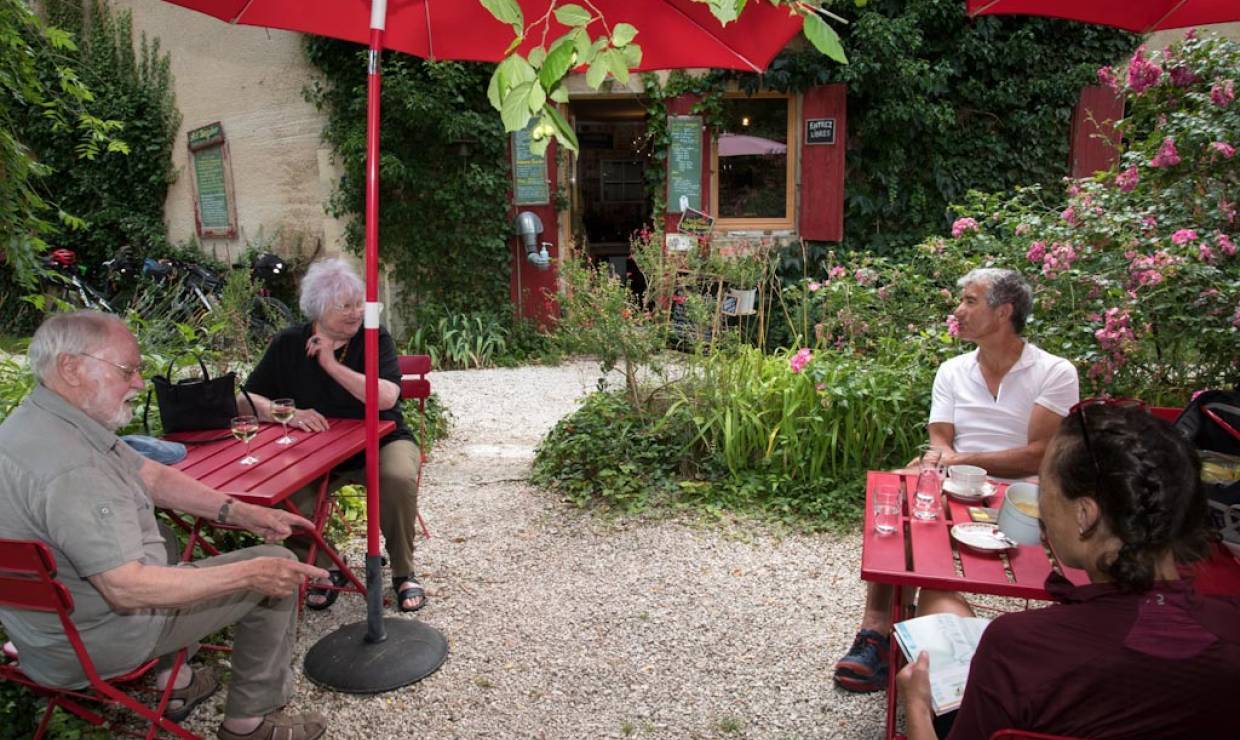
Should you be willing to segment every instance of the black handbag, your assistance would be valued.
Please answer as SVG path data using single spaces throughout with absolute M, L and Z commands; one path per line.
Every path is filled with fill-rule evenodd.
M 170 380 L 177 356 L 170 362 L 165 375 L 152 377 L 153 390 L 158 402 L 163 434 L 207 430 L 228 430 L 232 419 L 238 415 L 236 399 L 236 375 L 232 372 L 212 378 L 200 356 L 195 355 L 202 372 L 201 378 L 189 378 L 174 383 Z M 144 426 L 149 430 L 150 391 L 148 394 L 143 419 Z

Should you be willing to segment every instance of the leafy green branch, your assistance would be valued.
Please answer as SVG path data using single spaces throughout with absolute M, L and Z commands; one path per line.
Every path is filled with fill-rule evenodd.
M 577 135 L 555 106 L 569 101 L 564 82 L 571 70 L 586 67 L 585 79 L 589 88 L 597 90 L 609 77 L 621 84 L 628 84 L 631 71 L 642 66 L 643 51 L 635 41 L 639 30 L 629 23 L 608 24 L 601 11 L 589 0 L 578 4 L 552 0 L 543 15 L 529 23 L 516 0 L 478 0 L 498 20 L 513 27 L 514 38 L 504 59 L 496 67 L 488 87 L 488 99 L 500 113 L 506 132 L 524 129 L 535 115 L 539 118 L 531 133 L 531 151 L 541 155 L 553 138 L 569 150 L 578 151 Z M 820 0 L 766 0 L 774 5 L 785 7 L 803 18 L 803 33 L 817 50 L 844 65 L 848 61 L 836 32 L 826 21 L 827 16 L 840 23 L 844 20 L 826 10 Z M 696 0 L 705 3 L 722 25 L 737 21 L 748 0 Z M 551 17 L 570 30 L 549 41 Z M 516 50 L 537 33 L 540 42 L 524 56 Z M 597 22 L 604 33 L 592 36 L 588 28 Z

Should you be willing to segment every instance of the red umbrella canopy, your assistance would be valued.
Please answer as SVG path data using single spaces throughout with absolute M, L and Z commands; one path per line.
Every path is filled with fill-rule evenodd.
M 688 0 L 595 0 L 592 4 L 611 27 L 623 22 L 638 27 L 643 57 L 636 70 L 708 67 L 761 71 L 802 27 L 801 17 L 767 2 L 748 2 L 740 22 L 722 26 L 705 3 Z M 495 19 L 478 0 L 389 0 L 383 47 L 431 59 L 498 62 L 503 59 L 513 38 L 513 28 Z M 368 0 L 166 0 L 233 23 L 283 29 L 368 43 L 371 5 Z M 517 0 L 528 22 L 532 23 L 520 52 L 553 40 L 571 29 L 547 16 L 547 0 Z M 606 32 L 597 20 L 587 28 L 593 38 Z
M 1159 30 L 1181 28 L 1240 20 L 1240 0 L 966 0 L 967 13 L 970 17 L 978 15 L 1025 15 L 1050 17 L 1115 27 L 1138 33 L 1147 33 Z

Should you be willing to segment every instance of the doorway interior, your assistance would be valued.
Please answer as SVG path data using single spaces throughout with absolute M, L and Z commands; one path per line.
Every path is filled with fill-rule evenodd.
M 650 209 L 645 183 L 646 171 L 652 158 L 645 139 L 647 111 L 636 98 L 573 100 L 572 111 L 580 147 L 578 159 L 573 221 L 575 236 L 595 262 L 608 262 L 614 274 L 631 281 L 634 291 L 644 291 L 644 280 L 630 257 L 630 237 L 647 222 Z

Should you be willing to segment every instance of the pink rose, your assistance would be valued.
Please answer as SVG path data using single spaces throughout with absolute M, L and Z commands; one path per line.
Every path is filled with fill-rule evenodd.
M 808 290 L 811 292 L 816 292 L 822 287 L 820 283 L 815 281 L 811 281 L 807 286 Z
M 1214 256 L 1210 247 L 1207 243 L 1203 242 L 1198 245 L 1198 257 L 1201 262 L 1210 263 L 1214 261 Z
M 1169 76 L 1173 85 L 1177 87 L 1187 87 L 1197 80 L 1195 73 L 1188 66 L 1177 66 L 1169 71 Z
M 1148 233 L 1157 227 L 1158 223 L 1156 217 L 1152 215 L 1145 215 L 1142 220 L 1142 230 Z
M 1116 92 L 1119 87 L 1119 82 L 1116 70 L 1110 66 L 1102 66 L 1097 71 L 1097 78 L 1100 84 Z
M 790 367 L 793 373 L 799 373 L 812 358 L 812 353 L 810 349 L 803 347 L 789 360 Z
M 959 324 L 958 319 L 952 314 L 950 314 L 946 317 L 945 322 L 949 336 L 954 337 L 959 337 Z
M 965 233 L 971 231 L 978 231 L 979 228 L 976 220 L 969 217 L 963 217 L 956 220 L 952 226 L 951 233 L 953 238 L 959 238 Z
M 1029 261 L 1035 263 L 1041 263 L 1044 257 L 1046 250 L 1046 246 L 1044 242 L 1038 241 L 1034 241 L 1030 246 L 1027 252 L 1026 256 Z
M 859 285 L 866 286 L 873 284 L 877 280 L 877 275 L 873 270 L 866 268 L 862 268 L 855 271 L 854 278 L 858 283 Z
M 1223 155 L 1223 157 L 1229 159 L 1233 157 L 1235 153 L 1235 148 L 1229 144 L 1224 142 L 1213 142 L 1210 146 L 1214 151 Z
M 1215 236 L 1215 243 L 1219 250 L 1226 256 L 1230 257 L 1236 255 L 1236 247 L 1227 234 L 1218 231 Z
M 847 274 L 847 270 L 842 266 L 838 266 L 831 267 L 828 273 L 829 279 L 833 280 L 841 278 Z
M 1172 242 L 1177 245 L 1183 245 L 1191 241 L 1197 240 L 1198 236 L 1195 230 L 1189 229 L 1178 229 L 1171 237 Z
M 1136 188 L 1140 178 L 1137 166 L 1132 166 L 1116 175 L 1115 182 L 1120 191 L 1126 193 L 1133 191 Z
M 888 286 L 883 286 L 878 289 L 877 294 L 878 298 L 885 301 L 889 299 L 889 291 Z
M 1240 306 L 1238 306 L 1235 313 L 1232 318 L 1231 322 L 1234 327 L 1240 328 Z
M 1056 242 L 1051 245 L 1049 251 L 1044 255 L 1042 273 L 1049 279 L 1053 279 L 1061 273 L 1070 269 L 1077 256 L 1072 244 L 1061 244 Z
M 1075 226 L 1078 224 L 1074 207 L 1070 206 L 1063 211 L 1062 211 L 1060 215 L 1063 220 L 1071 226 Z
M 1180 158 L 1176 149 L 1174 141 L 1172 137 L 1165 137 L 1158 152 L 1150 162 L 1151 167 L 1159 168 L 1175 166 L 1180 163 Z
M 1014 232 L 1016 236 L 1024 236 L 1028 234 L 1032 229 L 1031 225 L 1027 223 L 1022 222 L 1016 226 Z
M 1163 70 L 1155 63 L 1148 61 L 1145 57 L 1145 46 L 1143 45 L 1137 48 L 1129 62 L 1127 73 L 1128 86 L 1134 94 L 1139 94 L 1158 82 Z
M 1234 88 L 1234 81 L 1231 79 L 1217 81 L 1211 86 L 1210 97 L 1213 103 L 1220 107 L 1226 107 L 1235 99 Z

